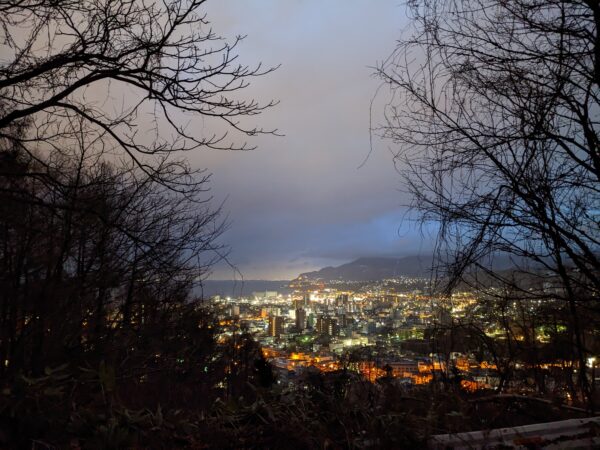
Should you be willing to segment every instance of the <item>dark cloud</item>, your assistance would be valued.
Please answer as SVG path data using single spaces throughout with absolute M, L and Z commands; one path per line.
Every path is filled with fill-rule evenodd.
M 226 208 L 233 223 L 223 240 L 232 246 L 231 261 L 239 267 L 246 278 L 278 278 L 295 276 L 299 272 L 365 255 L 411 253 L 422 247 L 418 232 L 402 223 L 404 198 L 399 192 L 400 182 L 385 142 L 378 142 L 364 168 L 356 169 L 369 153 L 369 104 L 378 86 L 370 68 L 390 54 L 405 22 L 405 8 L 395 1 L 339 0 L 326 2 L 314 0 L 256 0 L 252 2 L 234 0 L 226 2 L 208 2 L 207 12 L 216 32 L 228 38 L 239 34 L 248 36 L 239 48 L 240 62 L 250 64 L 260 61 L 269 66 L 281 64 L 281 68 L 267 77 L 256 80 L 245 93 L 265 102 L 274 98 L 282 103 L 258 118 L 260 126 L 277 128 L 286 135 L 280 138 L 265 136 L 256 139 L 257 150 L 245 153 L 207 152 L 190 156 L 192 163 L 199 167 L 207 167 L 214 173 L 213 192 L 217 200 L 227 197 Z M 233 273 L 225 266 L 216 269 L 215 278 L 229 278 Z

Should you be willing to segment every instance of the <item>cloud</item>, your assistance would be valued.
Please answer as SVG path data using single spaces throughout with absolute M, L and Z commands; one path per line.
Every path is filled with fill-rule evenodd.
M 329 261 L 337 262 L 361 255 L 413 251 L 417 233 L 401 239 L 397 232 L 402 225 L 403 205 L 409 202 L 400 192 L 401 186 L 386 143 L 376 141 L 374 150 L 364 167 L 356 169 L 370 152 L 369 106 L 379 82 L 372 77 L 372 66 L 389 55 L 405 22 L 405 8 L 395 1 L 339 0 L 334 1 L 300 0 L 291 1 L 261 0 L 250 2 L 237 0 L 226 2 L 207 2 L 207 12 L 215 32 L 230 39 L 239 34 L 248 35 L 239 48 L 240 63 L 253 64 L 261 60 L 266 66 L 283 65 L 275 73 L 255 80 L 244 94 L 265 102 L 276 97 L 281 104 L 252 121 L 266 128 L 274 127 L 285 133 L 284 137 L 261 136 L 254 141 L 258 149 L 248 153 L 200 152 L 189 157 L 196 167 L 206 167 L 214 173 L 213 190 L 216 200 L 227 198 L 226 207 L 233 225 L 222 239 L 232 247 L 231 259 L 247 277 L 272 278 L 289 277 Z M 229 269 L 217 268 L 215 275 L 224 278 Z

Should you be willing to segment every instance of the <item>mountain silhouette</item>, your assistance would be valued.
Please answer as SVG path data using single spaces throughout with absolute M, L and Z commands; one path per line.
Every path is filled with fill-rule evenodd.
M 408 256 L 400 258 L 384 257 L 362 257 L 348 263 L 335 267 L 326 267 L 316 271 L 301 274 L 300 277 L 317 280 L 369 281 L 393 278 L 402 276 L 409 277 L 425 277 L 429 275 L 431 271 L 432 256 Z

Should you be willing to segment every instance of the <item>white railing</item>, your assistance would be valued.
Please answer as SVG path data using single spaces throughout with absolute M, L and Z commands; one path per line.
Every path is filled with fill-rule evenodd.
M 555 449 L 595 449 L 600 448 L 600 417 L 576 419 L 506 428 L 450 434 L 435 435 L 430 438 L 428 447 L 432 449 L 479 449 L 510 448 L 521 449 L 532 448 Z

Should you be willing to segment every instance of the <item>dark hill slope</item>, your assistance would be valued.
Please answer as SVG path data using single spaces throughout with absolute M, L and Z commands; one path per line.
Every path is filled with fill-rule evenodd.
M 402 276 L 415 277 L 422 277 L 426 276 L 430 273 L 432 260 L 431 256 L 409 256 L 400 258 L 380 257 L 364 257 L 337 267 L 326 267 L 317 271 L 301 274 L 302 277 L 314 280 L 320 279 L 325 280 L 364 281 L 378 280 Z

